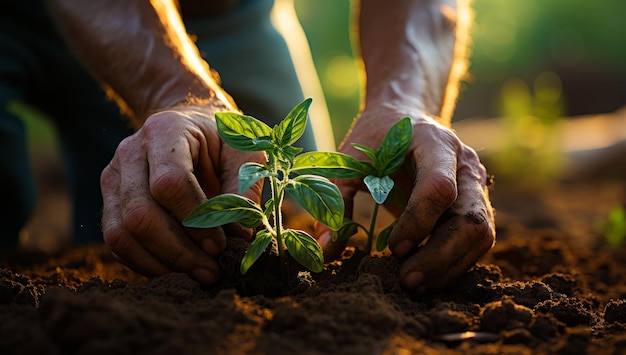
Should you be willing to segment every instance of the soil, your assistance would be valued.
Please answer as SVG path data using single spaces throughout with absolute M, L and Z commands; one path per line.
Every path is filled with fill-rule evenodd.
M 492 191 L 494 205 L 497 209 L 498 243 L 478 264 L 444 290 L 421 296 L 414 295 L 400 286 L 396 274 L 401 261 L 390 255 L 366 256 L 352 246 L 340 261 L 329 264 L 321 274 L 302 273 L 291 263 L 288 282 L 272 255 L 264 255 L 243 278 L 238 272 L 238 263 L 246 244 L 233 238 L 221 259 L 224 274 L 218 286 L 203 287 L 185 274 L 174 274 L 148 279 L 134 273 L 116 261 L 102 244 L 70 248 L 55 256 L 37 258 L 32 255 L 12 254 L 5 257 L 0 270 L 0 354 L 418 354 L 626 354 L 626 247 L 607 247 L 597 229 L 597 224 L 624 195 L 623 184 L 616 182 L 569 184 L 551 184 L 541 189 L 526 189 L 497 182 Z

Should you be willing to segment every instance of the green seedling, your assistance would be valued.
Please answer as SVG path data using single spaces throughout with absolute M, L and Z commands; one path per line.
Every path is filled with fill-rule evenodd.
M 256 236 L 243 257 L 240 267 L 241 274 L 246 273 L 271 244 L 284 261 L 286 257 L 285 249 L 301 265 L 314 272 L 322 272 L 324 265 L 323 252 L 316 240 L 304 231 L 284 228 L 281 208 L 285 194 L 289 195 L 313 217 L 333 230 L 339 229 L 343 223 L 344 203 L 340 191 L 328 178 L 355 178 L 363 176 L 368 170 L 366 165 L 347 155 L 333 152 L 309 152 L 301 154 L 302 148 L 292 146 L 304 133 L 311 99 L 307 99 L 293 108 L 283 120 L 272 128 L 253 117 L 231 112 L 220 112 L 215 115 L 219 135 L 224 142 L 237 150 L 249 152 L 264 151 L 268 161 L 264 164 L 249 162 L 241 166 L 238 175 L 238 194 L 230 193 L 216 196 L 199 205 L 187 215 L 183 222 L 186 227 L 211 228 L 237 222 L 244 226 L 257 229 Z M 252 200 L 240 195 L 260 180 L 268 179 L 271 189 L 271 196 L 263 208 Z
M 371 162 L 361 162 L 365 166 L 366 173 L 363 180 L 375 203 L 369 228 L 349 219 L 345 220 L 341 228 L 334 233 L 333 241 L 344 241 L 355 235 L 360 227 L 367 235 L 367 239 L 365 251 L 371 254 L 374 238 L 376 242 L 376 250 L 380 252 L 386 248 L 389 235 L 395 225 L 395 221 L 375 236 L 375 228 L 379 207 L 388 201 L 394 186 L 394 182 L 390 176 L 400 168 L 404 162 L 405 156 L 410 145 L 412 136 L 412 126 L 410 118 L 405 117 L 392 126 L 384 138 L 377 150 L 353 142 L 353 147 L 363 152 L 370 158 Z

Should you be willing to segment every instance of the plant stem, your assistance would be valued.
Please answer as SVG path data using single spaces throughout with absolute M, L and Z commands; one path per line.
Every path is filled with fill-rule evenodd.
M 278 248 L 278 253 L 280 257 L 283 262 L 286 258 L 284 244 L 282 236 L 282 210 L 281 212 L 283 198 L 282 189 L 279 190 L 278 182 L 276 178 L 272 177 L 271 179 L 272 185 L 272 198 L 274 202 L 274 227 L 276 235 L 276 239 Z
M 370 254 L 372 250 L 373 241 L 374 237 L 374 231 L 376 223 L 379 206 L 379 204 L 375 204 L 370 223 L 369 231 L 368 229 L 367 234 L 367 242 L 365 250 L 368 254 Z

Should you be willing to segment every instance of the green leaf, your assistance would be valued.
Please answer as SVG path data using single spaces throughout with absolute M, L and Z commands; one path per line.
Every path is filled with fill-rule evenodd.
M 242 194 L 252 186 L 258 181 L 266 177 L 271 176 L 271 173 L 267 170 L 265 166 L 257 163 L 249 162 L 245 163 L 240 167 L 238 175 L 238 193 Z
M 402 166 L 407 151 L 410 145 L 412 137 L 412 125 L 409 117 L 405 117 L 392 126 L 387 133 L 384 138 L 376 153 L 380 171 L 380 176 L 390 175 Z
M 347 240 L 358 232 L 358 228 L 359 224 L 356 222 L 348 218 L 344 218 L 344 221 L 341 227 L 337 231 L 333 233 L 333 239 L 332 237 L 333 242 L 339 242 Z
M 372 173 L 371 165 L 360 161 L 346 154 L 335 152 L 308 152 L 297 156 L 296 155 L 291 171 L 298 174 L 311 174 L 323 176 L 329 178 L 340 178 L 344 179 L 359 178 Z
M 394 222 L 379 232 L 379 233 L 376 240 L 376 249 L 378 252 L 382 252 L 387 247 L 388 243 L 388 238 L 396 223 L 395 220 Z
M 302 175 L 294 178 L 285 187 L 285 191 L 292 197 L 309 213 L 317 220 L 323 223 L 333 230 L 338 230 L 341 226 L 343 221 L 344 207 L 344 202 L 341 194 L 337 186 L 324 177 L 312 175 Z
M 363 152 L 364 153 L 371 159 L 372 163 L 373 166 L 377 166 L 377 161 L 378 159 L 375 150 L 369 147 L 356 143 L 351 143 L 352 146 L 356 149 Z
M 238 222 L 247 227 L 256 227 L 261 223 L 264 216 L 263 212 L 255 202 L 245 197 L 234 194 L 223 194 L 214 197 L 197 206 L 187 215 L 183 221 L 183 226 L 198 228 L 211 228 L 230 223 Z
M 364 182 L 376 203 L 383 204 L 387 198 L 392 189 L 394 185 L 394 181 L 388 176 L 381 177 L 377 177 L 372 175 L 369 175 L 364 178 Z
M 274 210 L 274 200 L 273 198 L 269 198 L 265 203 L 264 208 L 264 213 L 268 218 L 273 214 Z
M 272 129 L 272 136 L 277 146 L 284 147 L 291 145 L 301 137 L 304 131 L 306 126 L 308 110 L 312 100 L 310 98 L 305 100 L 293 108 L 281 122 Z
M 302 152 L 303 148 L 291 146 L 287 146 L 275 151 L 278 156 L 279 161 L 287 162 L 287 166 L 291 166 L 292 162 L 293 161 L 295 156 L 301 152 Z
M 273 148 L 273 143 L 269 140 L 272 130 L 269 126 L 253 117 L 231 112 L 219 112 L 215 114 L 218 132 L 220 136 L 229 146 L 242 151 L 265 151 Z
M 255 239 L 250 245 L 243 257 L 240 266 L 240 270 L 241 274 L 245 274 L 248 270 L 265 251 L 272 240 L 272 235 L 266 230 L 260 230 L 256 235 Z
M 319 272 L 323 271 L 324 261 L 323 251 L 315 239 L 305 232 L 300 230 L 287 229 L 283 232 L 285 244 L 290 255 L 303 266 L 313 272 Z
M 409 195 L 398 185 L 395 185 L 385 201 L 385 205 L 388 206 L 394 205 L 402 210 L 404 210 L 408 204 Z

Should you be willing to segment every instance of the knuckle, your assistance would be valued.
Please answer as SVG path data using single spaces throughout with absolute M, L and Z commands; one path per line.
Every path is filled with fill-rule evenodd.
M 161 173 L 157 176 L 155 176 L 150 185 L 150 193 L 156 201 L 163 203 L 174 200 L 183 193 L 184 187 L 188 185 L 191 180 L 189 176 L 185 171 L 168 169 L 167 171 Z
M 124 157 L 131 156 L 136 150 L 135 137 L 134 135 L 126 138 L 121 141 L 117 146 L 113 160 L 116 161 Z
M 430 200 L 432 204 L 442 209 L 446 209 L 457 199 L 458 193 L 456 181 L 454 178 L 445 175 L 441 175 L 432 179 L 430 183 L 429 189 Z
M 470 146 L 464 145 L 463 144 L 462 154 L 461 154 L 464 160 L 471 161 L 479 162 L 480 160 L 478 153 L 472 148 Z
M 147 120 L 146 118 L 146 120 L 142 126 L 140 131 L 144 133 L 152 132 L 156 130 L 160 125 L 163 120 L 163 116 L 164 116 L 162 112 L 151 115 Z
M 147 119 L 139 131 L 141 135 L 145 138 L 158 137 L 165 130 L 171 129 L 171 121 L 168 119 L 167 114 L 161 112 L 153 115 Z
M 123 255 L 127 244 L 130 237 L 122 227 L 118 225 L 107 225 L 103 227 L 103 238 L 105 243 L 110 249 L 113 253 L 119 255 Z
M 117 174 L 116 174 L 111 166 L 111 164 L 110 164 L 105 167 L 101 173 L 100 178 L 100 183 L 103 188 L 108 188 L 114 186 L 116 179 Z
M 149 208 L 145 203 L 130 202 L 122 213 L 122 226 L 133 235 L 144 235 L 152 230 L 153 222 Z
M 443 141 L 443 142 L 447 143 L 448 146 L 452 148 L 454 152 L 460 152 L 464 146 L 460 139 L 455 132 L 451 130 L 446 128 L 446 129 L 441 130 L 441 137 Z
M 470 168 L 478 177 L 482 181 L 486 181 L 487 173 L 486 169 L 482 163 L 480 162 L 480 158 L 478 154 L 475 150 L 468 146 L 464 146 L 461 155 L 461 159 L 463 163 L 460 167 L 466 166 Z

